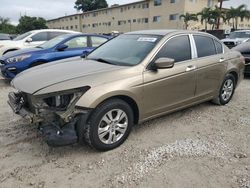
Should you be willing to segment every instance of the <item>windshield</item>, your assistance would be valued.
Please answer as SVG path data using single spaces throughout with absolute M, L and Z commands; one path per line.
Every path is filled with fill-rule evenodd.
M 31 32 L 26 32 L 28 33 L 25 33 L 21 35 L 20 35 L 13 39 L 13 41 L 16 41 L 21 40 L 32 34 Z
M 229 37 L 230 39 L 241 38 L 250 38 L 250 31 L 248 32 L 234 32 L 230 33 Z
M 95 50 L 89 55 L 88 54 L 87 59 L 91 59 L 106 63 L 114 64 L 116 65 L 120 65 L 131 66 L 139 64 L 148 54 L 156 45 L 162 37 L 161 36 L 151 35 L 139 35 L 125 34 L 117 37 L 106 43 Z
M 39 46 L 38 46 L 39 48 L 48 49 L 53 47 L 61 42 L 67 38 L 68 38 L 68 35 L 61 35 L 59 36 L 54 38 L 46 42 Z

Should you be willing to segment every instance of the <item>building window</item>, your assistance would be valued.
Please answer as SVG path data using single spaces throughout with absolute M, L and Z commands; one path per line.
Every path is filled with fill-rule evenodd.
M 93 29 L 94 28 L 98 27 L 98 23 L 93 23 L 95 24 L 92 24 Z
M 154 16 L 153 18 L 153 22 L 160 22 L 161 18 L 161 16 Z
M 71 29 L 73 29 L 73 26 L 70 26 Z
M 149 8 L 149 4 L 147 3 L 143 4 L 142 5 L 142 9 L 146 9 Z
M 148 23 L 148 18 L 142 18 L 142 23 Z
M 176 3 L 176 0 L 170 0 L 170 3 Z
M 71 18 L 70 16 L 70 20 L 73 20 L 72 16 Z
M 76 17 L 75 15 L 75 19 L 78 19 L 77 15 Z
M 208 0 L 207 5 L 209 7 L 213 7 L 213 0 Z
M 177 14 L 172 14 L 169 16 L 169 20 L 177 20 L 179 15 Z
M 154 6 L 161 6 L 162 5 L 162 1 L 160 0 L 154 0 Z
M 78 27 L 78 25 L 75 25 L 75 29 L 79 28 Z
M 133 19 L 133 23 L 137 22 L 136 21 L 136 19 Z
M 126 24 L 126 21 L 124 20 L 120 20 L 119 22 L 118 20 L 118 25 L 122 25 Z

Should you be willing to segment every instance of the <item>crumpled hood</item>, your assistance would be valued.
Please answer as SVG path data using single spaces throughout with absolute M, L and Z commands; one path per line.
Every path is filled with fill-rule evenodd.
M 19 74 L 13 79 L 12 84 L 14 87 L 20 91 L 31 94 L 37 94 L 37 92 L 42 90 L 46 88 L 55 86 L 55 87 L 48 92 L 52 92 L 71 89 L 86 86 L 101 84 L 105 82 L 105 79 L 103 79 L 102 75 L 112 74 L 112 72 L 123 69 L 127 67 L 118 66 L 102 63 L 96 61 L 90 60 L 84 60 L 78 57 L 74 57 L 76 58 L 71 58 L 51 63 L 38 66 L 27 70 Z M 62 88 L 56 88 L 55 85 L 61 83 L 65 83 Z M 110 77 L 113 79 L 118 79 L 114 78 Z M 41 92 L 38 93 L 41 94 Z
M 3 55 L 1 59 L 6 59 L 17 56 L 26 54 L 35 53 L 33 52 L 38 53 L 44 51 L 43 49 L 37 48 L 26 48 L 28 49 L 17 50 L 9 52 Z

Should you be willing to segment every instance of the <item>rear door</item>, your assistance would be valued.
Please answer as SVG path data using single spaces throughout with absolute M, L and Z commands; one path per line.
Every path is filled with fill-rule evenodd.
M 152 63 L 157 59 L 164 57 L 171 58 L 175 60 L 175 64 L 173 68 L 166 69 L 150 70 L 146 70 L 144 73 L 144 91 L 143 95 L 144 109 L 144 113 L 146 117 L 151 117 L 158 114 L 164 113 L 167 111 L 175 109 L 179 107 L 184 106 L 190 103 L 195 96 L 196 74 L 195 70 L 196 66 L 194 61 L 192 59 L 193 54 L 192 53 L 189 35 L 180 35 L 172 38 L 168 40 L 155 57 Z
M 196 97 L 202 97 L 206 96 L 209 97 L 214 95 L 216 91 L 219 87 L 224 76 L 224 74 L 226 70 L 226 58 L 222 44 L 217 40 L 209 36 L 194 34 L 193 37 L 196 46 L 197 54 L 196 64 L 197 66 L 197 80 L 196 93 Z

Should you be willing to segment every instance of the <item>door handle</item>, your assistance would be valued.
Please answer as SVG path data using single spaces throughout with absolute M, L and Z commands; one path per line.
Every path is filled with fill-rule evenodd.
M 225 61 L 225 58 L 220 58 L 219 62 L 221 63 Z
M 186 68 L 186 72 L 192 71 L 196 69 L 196 66 L 195 65 L 191 65 Z

